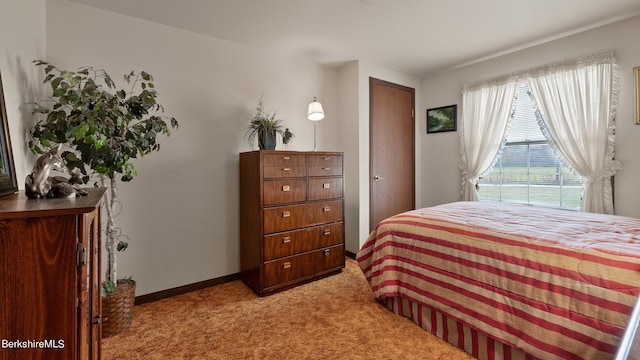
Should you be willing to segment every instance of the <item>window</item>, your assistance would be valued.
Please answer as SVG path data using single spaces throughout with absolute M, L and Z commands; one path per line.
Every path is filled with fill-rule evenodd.
M 527 84 L 520 86 L 511 123 L 511 128 L 507 136 L 505 146 L 491 173 L 478 181 L 480 200 L 488 200 L 509 202 L 576 210 L 580 209 L 582 194 L 582 177 L 566 166 L 555 155 L 540 129 Z

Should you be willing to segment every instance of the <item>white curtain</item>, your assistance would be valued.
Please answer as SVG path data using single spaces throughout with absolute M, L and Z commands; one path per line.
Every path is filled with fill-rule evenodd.
M 581 211 L 614 214 L 612 193 L 611 178 L 622 166 L 614 157 L 614 121 L 618 100 L 618 80 L 613 52 L 606 52 L 581 58 L 568 63 L 552 65 L 531 71 L 528 76 L 533 97 L 538 110 L 545 115 L 541 120 L 541 127 L 552 148 L 563 157 L 568 164 L 585 178 Z
M 461 167 L 462 175 L 462 199 L 468 201 L 478 201 L 479 197 L 476 187 L 479 178 L 489 171 L 497 160 L 499 151 L 503 148 L 506 137 L 508 126 L 517 90 L 517 80 L 507 78 L 503 80 L 475 86 L 467 86 L 463 89 L 462 112 L 459 134 L 460 134 L 462 163 Z

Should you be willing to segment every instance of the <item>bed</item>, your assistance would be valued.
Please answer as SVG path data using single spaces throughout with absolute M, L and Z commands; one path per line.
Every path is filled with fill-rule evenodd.
M 376 298 L 397 314 L 411 318 L 418 325 L 480 359 L 613 359 L 640 291 L 640 220 L 627 217 L 568 211 L 494 202 L 456 202 L 407 212 L 386 219 L 378 224 L 358 253 L 357 260 Z

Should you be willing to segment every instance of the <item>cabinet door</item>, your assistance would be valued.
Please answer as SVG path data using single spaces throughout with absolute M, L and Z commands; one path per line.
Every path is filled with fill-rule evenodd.
M 92 305 L 91 303 L 92 319 L 91 345 L 90 352 L 92 360 L 101 360 L 102 323 L 101 310 L 101 248 L 102 244 L 101 239 L 101 212 L 99 207 L 94 212 L 96 215 L 91 223 L 90 230 L 91 237 L 90 242 L 92 250 L 92 262 L 90 280 L 92 285 L 91 292 Z
M 0 359 L 5 360 L 38 359 L 76 359 L 77 354 L 76 333 L 76 296 L 78 283 L 76 261 L 77 215 L 0 220 L 0 290 L 0 337 L 9 341 L 18 341 L 31 348 L 25 349 L 0 348 Z
M 99 208 L 92 212 L 79 216 L 79 232 L 78 246 L 84 254 L 79 254 L 78 279 L 78 345 L 79 359 L 100 359 L 101 321 L 100 313 L 101 309 L 100 276 L 100 260 L 99 256 L 100 242 Z

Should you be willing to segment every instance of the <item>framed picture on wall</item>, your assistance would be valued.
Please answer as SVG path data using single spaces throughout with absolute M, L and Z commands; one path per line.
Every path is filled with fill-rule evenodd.
M 426 114 L 427 118 L 427 133 L 435 133 L 453 131 L 457 131 L 457 105 L 450 105 L 436 108 L 428 109 Z
M 634 73 L 635 97 L 635 123 L 636 125 L 640 125 L 640 67 L 636 67 L 633 69 Z
M 4 98 L 1 75 L 0 77 L 0 156 L 0 196 L 10 194 L 15 192 L 18 190 L 15 172 L 15 169 L 10 140 L 7 115 Z

